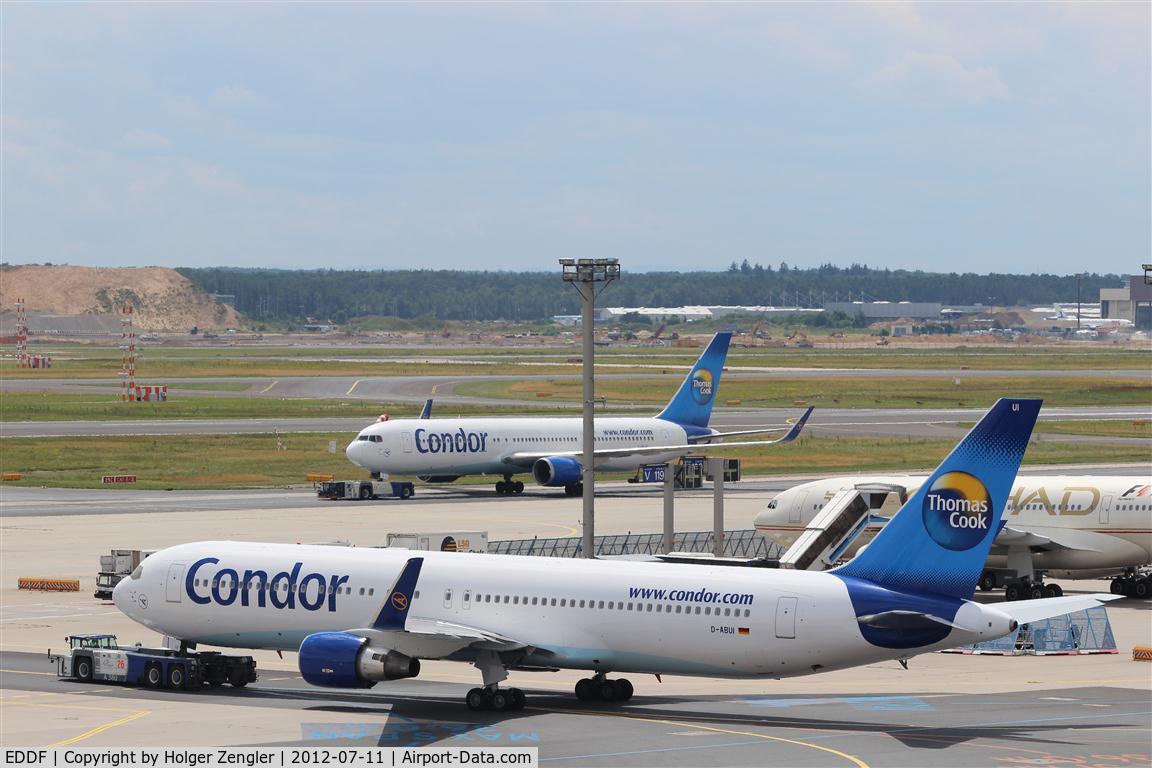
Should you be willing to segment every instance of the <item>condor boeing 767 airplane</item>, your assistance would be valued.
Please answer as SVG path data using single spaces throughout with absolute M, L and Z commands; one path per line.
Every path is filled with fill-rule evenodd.
M 512 475 L 530 472 L 540 486 L 563 487 L 568 495 L 582 495 L 582 418 L 523 417 L 519 418 L 488 418 L 408 419 L 377 422 L 363 429 L 345 451 L 350 461 L 369 470 L 375 478 L 391 474 L 416 475 L 428 482 L 451 482 L 464 475 L 486 474 L 504 477 L 494 485 L 498 494 L 522 493 L 524 484 Z M 665 408 L 656 417 L 602 417 L 595 420 L 595 469 L 610 471 L 633 471 L 647 463 L 665 463 L 705 449 L 705 445 L 721 438 L 781 431 L 771 428 L 722 433 L 707 427 L 731 337 L 731 333 L 717 333 Z M 724 443 L 725 448 L 789 443 L 798 436 L 810 414 L 812 407 L 779 439 Z
M 827 572 L 477 554 L 210 541 L 177 546 L 155 553 L 114 589 L 115 605 L 144 626 L 189 643 L 296 651 L 303 679 L 318 686 L 365 689 L 381 681 L 417 676 L 422 658 L 468 661 L 479 669 L 484 684 L 467 693 L 466 702 L 473 709 L 515 710 L 525 703 L 520 689 L 499 687 L 510 670 L 581 669 L 593 673 L 576 684 L 577 697 L 627 701 L 634 691 L 631 681 L 607 675 L 621 672 L 774 679 L 845 668 L 996 638 L 1027 622 L 1098 605 L 1112 595 L 1053 598 L 991 606 L 970 600 L 1041 404 L 1038 400 L 1002 399 L 991 409 L 864 551 L 848 564 Z

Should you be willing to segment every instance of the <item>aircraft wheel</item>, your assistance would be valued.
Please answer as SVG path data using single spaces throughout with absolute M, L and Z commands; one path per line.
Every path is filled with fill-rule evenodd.
M 634 685 L 627 679 L 621 679 L 617 681 L 616 680 L 620 693 L 619 701 L 625 702 L 631 699 L 634 693 Z
M 1037 585 L 1032 586 L 1028 594 L 1029 599 L 1039 599 L 1044 597 L 1045 590 L 1043 585 Z
M 502 495 L 506 494 L 506 483 L 503 481 L 497 481 L 495 484 L 495 490 L 498 495 Z
M 583 486 L 582 482 L 580 483 L 576 483 L 571 486 L 573 490 L 572 495 L 578 497 L 583 496 Z
M 1137 580 L 1127 578 L 1123 580 L 1123 595 L 1126 597 L 1134 597 Z
M 515 481 L 513 484 L 513 492 L 518 495 L 523 493 L 525 487 L 523 481 Z
M 518 688 L 512 688 L 508 691 L 512 699 L 512 710 L 519 710 L 523 709 L 526 703 L 526 696 L 522 690 Z
M 93 663 L 91 658 L 86 656 L 81 656 L 76 658 L 74 663 L 75 669 L 75 675 L 78 680 L 82 682 L 91 682 L 93 679 Z
M 578 699 L 582 701 L 588 701 L 592 699 L 595 694 L 595 684 L 593 680 L 589 678 L 585 678 L 578 681 L 575 687 L 575 693 Z
M 1014 583 L 1006 586 L 1005 591 L 1005 601 L 1011 602 L 1021 600 L 1023 591 L 1020 584 Z
M 601 684 L 599 692 L 601 700 L 605 702 L 614 702 L 620 699 L 620 690 L 617 682 L 613 680 L 606 680 Z
M 152 663 L 145 670 L 145 682 L 148 687 L 154 688 L 158 688 L 162 687 L 164 680 L 162 670 L 160 664 Z
M 186 671 L 184 667 L 179 664 L 171 664 L 168 669 L 167 674 L 167 688 L 175 690 L 183 690 L 186 686 Z
M 1125 591 L 1124 587 L 1126 580 L 1122 578 L 1116 578 L 1111 581 L 1110 592 L 1117 595 L 1123 595 Z
M 1132 590 L 1133 596 L 1139 599 L 1146 599 L 1149 595 L 1151 585 L 1148 578 L 1142 578 L 1135 581 Z
M 994 574 L 986 571 L 980 576 L 979 589 L 986 592 L 994 589 L 996 583 Z
M 491 701 L 491 708 L 498 712 L 503 712 L 512 709 L 513 699 L 506 690 L 498 690 L 492 694 Z
M 487 698 L 484 688 L 473 688 L 466 694 L 466 703 L 469 709 L 473 711 L 479 711 L 487 708 Z

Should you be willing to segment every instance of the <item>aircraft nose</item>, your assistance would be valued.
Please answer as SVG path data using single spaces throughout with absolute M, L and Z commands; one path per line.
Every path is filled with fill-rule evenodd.
M 363 460 L 365 442 L 354 439 L 346 448 L 346 457 L 353 463 L 361 467 L 365 466 Z
M 121 612 L 127 615 L 131 615 L 130 608 L 132 604 L 128 596 L 130 579 L 124 578 L 113 588 L 112 597 L 112 601 Z

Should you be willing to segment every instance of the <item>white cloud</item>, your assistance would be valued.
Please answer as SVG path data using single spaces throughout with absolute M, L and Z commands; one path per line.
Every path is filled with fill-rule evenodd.
M 862 82 L 862 90 L 877 97 L 909 102 L 923 106 L 979 105 L 991 101 L 1009 101 L 1013 95 L 994 67 L 968 68 L 949 55 L 909 52 L 896 62 L 882 67 Z
M 241 84 L 232 84 L 215 89 L 211 97 L 214 101 L 225 106 L 239 108 L 264 108 L 270 105 L 268 101 L 260 95 Z
M 122 136 L 123 144 L 129 148 L 147 151 L 164 151 L 171 148 L 171 142 L 165 137 L 155 132 L 141 129 L 127 131 Z

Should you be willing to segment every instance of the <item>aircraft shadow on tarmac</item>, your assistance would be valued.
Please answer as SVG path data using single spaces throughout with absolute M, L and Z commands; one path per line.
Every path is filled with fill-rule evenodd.
M 313 700 L 304 711 L 348 713 L 351 717 L 372 718 L 387 714 L 386 722 L 343 724 L 345 736 L 339 736 L 339 728 L 327 731 L 326 739 L 364 744 L 366 736 L 379 746 L 408 746 L 465 742 L 507 746 L 509 731 L 520 733 L 522 739 L 534 731 L 534 721 L 542 715 L 610 716 L 616 719 L 704 726 L 717 729 L 752 728 L 789 732 L 792 738 L 803 739 L 805 733 L 886 734 L 908 748 L 938 750 L 954 747 L 976 739 L 987 739 L 1022 746 L 1075 746 L 1079 743 L 1065 738 L 1048 738 L 1044 734 L 1088 732 L 1124 724 L 1143 728 L 1146 723 L 1116 721 L 1078 722 L 1061 717 L 1059 723 L 1045 724 L 1043 714 L 1033 710 L 1026 722 L 1001 724 L 989 723 L 949 726 L 911 724 L 907 715 L 899 722 L 852 720 L 838 714 L 826 717 L 764 716 L 669 707 L 673 705 L 698 705 L 711 701 L 733 707 L 753 705 L 760 697 L 646 697 L 638 695 L 627 705 L 588 705 L 565 693 L 530 692 L 527 708 L 517 713 L 473 712 L 466 709 L 455 691 L 436 696 L 358 694 L 364 705 L 349 704 L 347 695 L 297 691 L 281 691 L 274 696 Z M 773 696 L 774 703 L 792 699 L 797 704 L 843 712 L 850 701 L 925 698 L 937 703 L 966 701 L 965 713 L 981 714 L 980 699 L 997 699 L 997 695 L 960 697 L 955 695 L 919 694 L 914 697 L 884 697 L 830 694 L 822 696 Z M 234 692 L 236 696 L 261 698 L 274 692 L 249 689 Z M 931 713 L 934 719 L 950 716 L 947 709 L 935 708 Z M 1028 692 L 1028 699 L 1039 700 L 1046 692 Z M 1133 695 L 1117 688 L 1111 699 Z M 340 704 L 317 703 L 317 699 L 340 699 Z M 603 731 L 607 726 L 602 722 L 596 729 Z M 1056 696 L 1067 691 L 1050 691 Z

